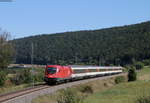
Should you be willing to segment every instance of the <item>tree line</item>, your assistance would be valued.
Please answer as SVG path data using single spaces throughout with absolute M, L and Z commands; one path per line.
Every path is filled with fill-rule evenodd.
M 150 22 L 148 21 L 149 22 L 144 22 L 139 24 L 129 25 L 124 26 L 120 27 L 114 27 L 105 29 L 95 30 L 80 31 L 72 32 L 68 32 L 53 34 L 44 34 L 36 36 L 32 36 L 24 38 L 16 39 L 12 41 L 11 41 L 15 46 L 15 50 L 16 52 L 14 57 L 14 61 L 15 63 L 19 63 L 30 64 L 31 62 L 31 54 L 32 50 L 31 45 L 33 42 L 34 46 L 34 63 L 37 64 L 58 64 L 65 65 L 70 64 L 68 65 L 75 64 L 97 65 L 122 65 L 131 64 L 135 62 L 136 61 L 142 61 L 150 58 Z
M 9 43 L 10 37 L 10 33 L 2 30 L 1 28 L 0 31 L 0 69 L 4 70 L 6 67 L 7 69 L 7 67 L 11 61 L 12 60 L 12 56 L 14 51 L 13 52 L 13 47 L 11 43 L 10 41 Z
M 7 73 L 6 75 L 6 69 L 11 61 L 12 59 L 13 51 L 13 47 L 11 43 L 10 41 L 9 43 L 10 37 L 10 36 L 9 32 L 3 31 L 1 28 L 0 31 L 0 87 L 4 85 L 5 83 Z

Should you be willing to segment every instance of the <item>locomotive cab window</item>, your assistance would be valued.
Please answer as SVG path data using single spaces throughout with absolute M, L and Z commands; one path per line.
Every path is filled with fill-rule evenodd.
M 50 68 L 47 68 L 48 73 L 51 74 L 55 74 L 57 70 L 57 68 L 52 67 L 48 67 Z

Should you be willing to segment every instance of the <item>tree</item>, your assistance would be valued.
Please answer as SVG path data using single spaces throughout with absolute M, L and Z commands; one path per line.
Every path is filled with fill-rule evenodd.
M 0 71 L 0 86 L 3 86 L 5 83 L 6 77 L 6 73 L 4 71 Z
M 135 81 L 137 79 L 136 75 L 137 77 L 136 71 L 134 67 L 133 67 L 129 69 L 128 74 L 128 81 Z
M 11 55 L 12 57 L 13 51 L 12 44 L 9 42 L 10 38 L 10 33 L 3 31 L 0 29 L 0 69 L 4 70 L 6 67 L 7 69 L 7 67 L 9 64 L 11 60 Z
M 136 62 L 138 63 L 135 63 L 136 70 L 139 70 L 143 68 L 144 66 L 145 65 L 141 62 Z

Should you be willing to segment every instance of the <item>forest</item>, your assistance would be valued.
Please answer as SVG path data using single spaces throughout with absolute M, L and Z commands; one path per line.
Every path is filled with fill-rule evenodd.
M 107 28 L 96 30 L 88 30 L 82 31 L 68 32 L 52 34 L 44 34 L 22 38 L 16 39 L 11 41 L 13 44 L 15 48 L 14 63 L 25 64 L 30 64 L 31 62 L 32 48 L 32 43 L 33 45 L 33 60 L 34 64 L 50 64 L 71 65 L 79 65 L 77 64 L 84 65 L 121 65 L 123 66 L 127 64 L 131 64 L 135 62 L 136 61 L 141 61 L 145 60 L 150 59 L 150 21 L 146 21 L 148 22 L 144 22 L 137 24 L 128 25 L 117 27 Z

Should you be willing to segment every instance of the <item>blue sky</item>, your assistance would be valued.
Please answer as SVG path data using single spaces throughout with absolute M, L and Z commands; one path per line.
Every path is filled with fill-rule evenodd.
M 150 20 L 150 0 L 13 0 L 13 2 L 0 2 L 0 27 L 5 30 L 6 30 L 11 33 L 12 37 L 13 38 L 17 38 L 47 33 L 56 33 L 70 31 L 87 30 L 91 30 L 111 27 L 114 26 L 120 26 L 138 23 Z

